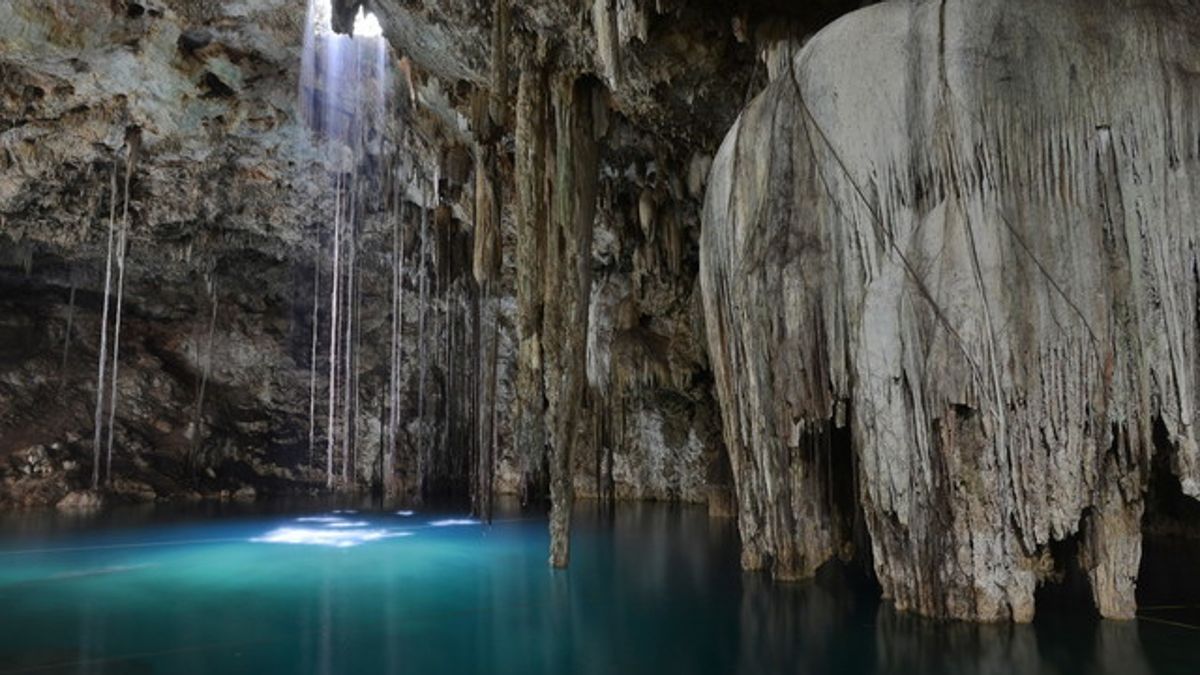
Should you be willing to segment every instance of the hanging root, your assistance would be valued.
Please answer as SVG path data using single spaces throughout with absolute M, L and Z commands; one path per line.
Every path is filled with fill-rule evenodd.
M 100 480 L 101 441 L 102 435 L 102 416 L 105 387 L 105 377 L 107 358 L 108 320 L 112 279 L 112 268 L 116 213 L 117 187 L 117 169 L 114 164 L 111 180 L 110 211 L 108 234 L 107 256 L 105 272 L 104 298 L 101 321 L 100 348 L 98 354 L 98 370 L 94 419 L 92 490 L 98 489 Z

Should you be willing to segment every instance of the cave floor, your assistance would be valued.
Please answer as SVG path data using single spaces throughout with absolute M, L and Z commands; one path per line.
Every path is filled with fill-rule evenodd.
M 896 613 L 844 570 L 827 570 L 812 584 L 778 585 L 738 570 L 736 531 L 731 521 L 711 520 L 702 509 L 652 504 L 622 504 L 611 513 L 584 502 L 577 509 L 570 570 L 555 573 L 546 566 L 546 517 L 508 508 L 488 527 L 452 510 L 406 512 L 261 505 L 240 511 L 116 510 L 90 519 L 37 511 L 0 516 L 0 673 L 48 672 L 141 673 L 255 672 L 260 673 L 621 673 L 648 672 L 727 673 L 978 673 L 1193 673 L 1200 660 L 1200 632 L 1163 622 L 1102 622 L 1073 612 L 1048 612 L 1031 626 L 988 626 L 934 622 Z

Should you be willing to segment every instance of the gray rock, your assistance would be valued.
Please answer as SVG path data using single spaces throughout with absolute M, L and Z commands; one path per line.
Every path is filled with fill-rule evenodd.
M 709 342 L 737 492 L 744 564 L 770 567 L 778 577 L 808 576 L 849 542 L 838 523 L 859 510 L 869 527 L 874 565 L 885 596 L 898 607 L 938 617 L 1030 621 L 1051 544 L 1078 533 L 1095 604 L 1105 617 L 1131 618 L 1141 545 L 1140 521 L 1152 455 L 1171 451 L 1172 469 L 1187 495 L 1200 498 L 1200 464 L 1195 427 L 1200 380 L 1197 376 L 1196 228 L 1191 212 L 1200 194 L 1200 136 L 1191 102 L 1200 99 L 1198 83 L 1170 64 L 1200 64 L 1200 48 L 1189 36 L 1200 27 L 1190 9 L 1156 2 L 964 0 L 948 2 L 889 2 L 857 12 L 815 35 L 737 121 L 715 159 L 706 203 L 701 265 Z M 853 503 L 844 509 L 828 498 L 843 483 L 853 484 Z M 1154 441 L 1154 420 L 1160 420 L 1168 445 Z M 827 441 L 848 424 L 846 443 Z M 1122 54 L 1120 63 L 1096 55 Z

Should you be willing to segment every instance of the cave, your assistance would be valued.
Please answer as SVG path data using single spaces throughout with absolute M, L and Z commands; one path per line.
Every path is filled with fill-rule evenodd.
M 1200 521 L 1200 503 L 1184 494 L 1179 480 L 1170 466 L 1176 458 L 1175 449 L 1170 443 L 1167 431 L 1160 421 L 1155 425 L 1154 436 L 1157 451 L 1153 461 L 1142 524 L 1142 553 L 1137 582 L 1137 602 L 1140 616 L 1149 621 L 1166 621 L 1187 625 L 1194 625 L 1200 617 L 1200 582 L 1194 572 L 1200 568 L 1200 535 L 1195 524 Z
M 1053 567 L 1040 584 L 1035 594 L 1035 600 L 1038 617 L 1052 620 L 1056 616 L 1084 615 L 1098 617 L 1091 596 L 1092 591 L 1080 557 L 1080 535 L 1074 535 L 1064 540 L 1051 542 L 1048 553 Z
M 245 0 L 10 0 L 0 4 L 0 672 L 215 672 L 1192 673 L 1200 652 L 1200 304 L 1200 11 L 1178 0 Z

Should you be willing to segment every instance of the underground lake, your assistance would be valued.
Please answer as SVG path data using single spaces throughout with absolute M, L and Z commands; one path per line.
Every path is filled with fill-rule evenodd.
M 1200 675 L 1200 0 L 0 0 L 0 673 L 339 675 L 426 674 Z
M 810 583 L 781 585 L 739 570 L 736 531 L 728 521 L 710 519 L 702 509 L 664 505 L 619 505 L 614 511 L 584 504 L 577 510 L 572 567 L 563 571 L 546 566 L 547 533 L 544 515 L 503 508 L 490 526 L 455 511 L 379 511 L 368 508 L 120 509 L 88 520 L 49 513 L 0 519 L 0 673 L 662 673 L 1012 673 L 1194 673 L 1200 652 L 1193 630 L 1160 622 L 1110 622 L 1054 610 L 1029 625 L 988 625 L 935 621 L 898 613 L 879 602 L 877 591 L 847 569 L 828 569 Z

